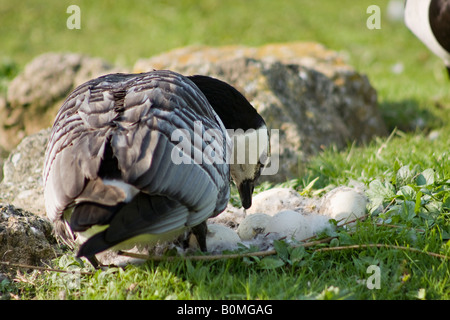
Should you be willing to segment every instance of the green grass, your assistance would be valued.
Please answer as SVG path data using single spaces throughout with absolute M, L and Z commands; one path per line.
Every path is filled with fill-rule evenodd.
M 0 74 L 2 90 L 6 90 L 7 83 L 29 61 L 37 55 L 49 51 L 74 51 L 102 57 L 116 64 L 132 66 L 137 59 L 151 56 L 173 48 L 193 44 L 221 45 L 230 44 L 260 45 L 272 42 L 301 41 L 316 41 L 342 53 L 357 70 L 367 75 L 378 93 L 378 100 L 382 114 L 392 134 L 388 137 L 380 137 L 364 146 L 350 143 L 345 150 L 327 149 L 307 163 L 303 175 L 282 185 L 293 187 L 307 195 L 321 194 L 334 186 L 352 184 L 354 180 L 364 184 L 373 203 L 381 206 L 368 206 L 371 217 L 357 224 L 354 230 L 339 228 L 333 234 L 334 240 L 305 249 L 293 249 L 280 241 L 277 255 L 264 258 L 246 258 L 217 261 L 195 261 L 149 262 L 143 265 L 97 272 L 93 275 L 82 275 L 75 281 L 72 274 L 35 271 L 16 278 L 16 282 L 5 280 L 0 283 L 0 295 L 7 298 L 38 299 L 274 299 L 450 299 L 450 272 L 448 260 L 391 246 L 413 247 L 426 252 L 433 252 L 448 256 L 450 252 L 450 111 L 450 84 L 441 61 L 430 53 L 405 27 L 402 22 L 392 22 L 385 16 L 387 0 L 299 1 L 238 0 L 220 1 L 77 1 L 82 13 L 81 30 L 69 30 L 65 27 L 67 16 L 66 9 L 73 1 L 48 1 L 45 6 L 31 1 L 12 2 L 0 0 L 0 38 L 2 45 L 0 56 Z M 381 30 L 367 30 L 366 25 L 366 7 L 377 3 L 382 9 Z M 71 252 L 53 261 L 53 267 L 69 270 L 94 271 L 74 259 Z M 381 274 L 380 289 L 368 290 L 366 282 L 370 275 L 366 269 L 371 265 L 379 266 Z M 359 244 L 388 244 L 390 248 L 338 249 L 345 246 Z M 396 63 L 404 66 L 401 74 L 392 71 Z M 334 247 L 339 250 L 322 252 L 317 249 Z M 264 183 L 257 191 L 272 187 Z M 238 202 L 234 191 L 232 201 Z M 381 226 L 382 220 L 390 225 Z

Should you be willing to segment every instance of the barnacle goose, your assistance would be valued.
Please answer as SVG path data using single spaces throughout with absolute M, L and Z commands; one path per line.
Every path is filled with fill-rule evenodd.
M 160 70 L 139 74 L 112 74 L 93 79 L 75 89 L 67 98 L 56 116 L 46 150 L 43 178 L 45 204 L 48 217 L 54 222 L 56 231 L 71 243 L 76 238 L 85 239 L 78 252 L 78 257 L 85 256 L 94 266 L 98 263 L 95 254 L 125 243 L 155 242 L 175 237 L 189 230 L 196 236 L 201 250 L 206 251 L 206 220 L 220 213 L 225 209 L 229 199 L 231 177 L 237 185 L 244 209 L 250 207 L 254 183 L 270 155 L 269 134 L 264 121 L 242 94 L 226 83 L 214 78 L 200 75 L 187 77 L 171 71 Z M 232 158 L 246 146 L 244 153 L 250 144 L 257 143 L 257 161 L 233 162 Z M 215 161 L 200 160 L 195 157 L 208 149 Z M 182 139 L 174 140 L 172 134 L 178 130 L 184 134 Z M 180 156 L 183 161 L 174 162 L 173 155 Z M 188 143 L 186 148 L 180 148 L 181 142 Z
M 405 16 L 405 24 L 432 52 L 443 60 L 446 66 L 449 76 L 450 76 L 450 0 L 406 0 L 404 18 Z

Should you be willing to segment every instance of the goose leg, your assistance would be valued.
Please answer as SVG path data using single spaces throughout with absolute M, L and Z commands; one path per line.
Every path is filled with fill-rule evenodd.
M 206 221 L 203 221 L 203 222 L 196 226 L 192 228 L 192 232 L 196 238 L 200 248 L 202 252 L 206 252 L 207 250 L 206 240 L 207 230 L 208 232 Z

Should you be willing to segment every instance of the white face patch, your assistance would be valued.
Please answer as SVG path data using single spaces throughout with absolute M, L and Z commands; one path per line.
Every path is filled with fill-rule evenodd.
M 230 161 L 230 169 L 233 180 L 238 184 L 245 180 L 254 180 L 258 173 L 260 167 L 267 164 L 270 153 L 269 133 L 265 125 L 257 129 L 250 129 L 244 132 L 243 130 L 227 130 L 233 142 L 232 155 Z
M 230 166 L 230 170 L 232 178 L 237 185 L 239 185 L 242 181 L 249 180 L 254 180 L 257 168 L 257 165 L 252 164 L 244 165 L 235 164 L 231 164 Z

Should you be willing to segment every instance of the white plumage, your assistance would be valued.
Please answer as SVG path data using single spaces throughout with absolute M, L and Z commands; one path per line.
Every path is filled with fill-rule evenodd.
M 443 60 L 450 74 L 450 1 L 446 0 L 407 0 L 405 6 L 405 11 L 404 15 L 405 19 L 405 23 L 410 30 L 437 56 Z

